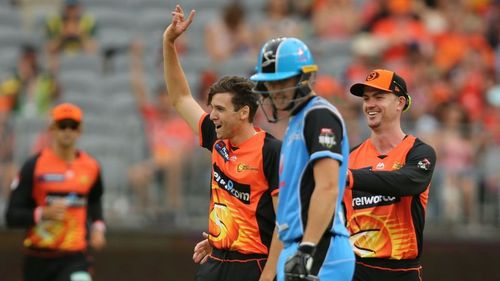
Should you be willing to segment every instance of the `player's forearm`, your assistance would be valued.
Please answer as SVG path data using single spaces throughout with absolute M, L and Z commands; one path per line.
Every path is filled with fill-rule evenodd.
M 351 170 L 352 176 L 350 186 L 354 190 L 363 191 L 379 195 L 396 196 L 412 196 L 420 194 L 426 190 L 431 180 L 436 161 L 436 156 L 433 148 L 419 141 L 409 152 L 407 156 L 407 160 L 404 166 L 399 169 L 391 171 L 374 171 L 370 168 L 358 169 Z
M 189 86 L 183 70 L 175 47 L 175 43 L 164 39 L 163 45 L 164 67 L 164 77 L 170 99 L 173 106 L 177 108 L 177 106 L 182 97 L 191 96 L 191 94 Z
M 268 258 L 266 264 L 264 268 L 261 276 L 261 280 L 273 280 L 273 279 L 276 275 L 276 270 L 278 258 L 283 246 L 277 235 L 277 231 L 273 231 L 273 237 L 270 245 Z
M 333 216 L 338 196 L 338 190 L 335 186 L 327 185 L 321 186 L 317 184 L 310 200 L 307 223 L 302 241 L 317 244 L 325 232 L 327 228 L 333 220 Z
M 415 169 L 402 169 L 395 171 L 373 171 L 366 169 L 361 169 L 357 170 L 351 170 L 353 181 L 352 189 L 362 191 L 369 192 L 375 194 L 393 196 L 411 196 L 420 194 L 425 190 L 430 182 L 432 174 L 428 174 L 420 172 Z

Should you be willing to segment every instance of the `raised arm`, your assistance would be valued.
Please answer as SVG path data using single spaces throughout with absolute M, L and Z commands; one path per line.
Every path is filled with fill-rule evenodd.
M 174 11 L 172 11 L 172 22 L 166 29 L 163 35 L 164 76 L 170 100 L 175 109 L 188 124 L 192 128 L 194 132 L 198 134 L 198 123 L 201 117 L 205 112 L 192 95 L 190 90 L 189 85 L 179 60 L 175 46 L 175 42 L 178 37 L 188 29 L 195 15 L 195 10 L 191 11 L 187 19 L 184 18 L 184 13 L 180 5 L 177 5 Z

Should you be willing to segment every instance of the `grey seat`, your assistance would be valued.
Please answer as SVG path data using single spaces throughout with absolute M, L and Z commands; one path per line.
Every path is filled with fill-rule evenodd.
M 87 10 L 93 13 L 97 10 L 115 8 L 113 9 L 131 10 L 132 6 L 131 5 L 136 2 L 140 2 L 142 1 L 132 0 L 85 0 L 85 6 Z
M 100 43 L 102 49 L 117 48 L 125 48 L 130 44 L 132 36 L 131 31 L 135 24 L 134 15 L 129 10 L 122 7 L 122 5 L 117 2 L 115 6 L 107 7 L 102 7 L 91 12 L 95 17 L 99 28 L 98 29 L 97 37 Z
M 127 73 L 118 72 L 104 77 L 100 82 L 100 88 L 104 95 L 111 95 L 114 93 L 131 93 L 131 86 L 129 74 Z
M 187 37 L 188 51 L 189 49 L 190 54 L 199 54 L 206 53 L 205 46 L 205 30 L 207 25 L 211 23 L 215 19 L 220 18 L 220 10 L 216 9 L 205 9 L 198 12 L 196 16 L 196 20 L 195 21 L 190 28 L 190 29 L 186 35 Z
M 18 10 L 10 7 L 3 1 L 0 4 L 0 26 L 4 27 L 5 26 L 10 26 L 20 28 L 21 25 L 20 14 Z
M 249 77 L 249 74 L 253 72 L 254 66 L 255 61 L 251 58 L 235 55 L 235 56 L 231 57 L 217 65 L 217 69 L 220 76 L 231 75 L 237 75 L 245 77 Z
M 14 163 L 21 164 L 28 157 L 32 154 L 34 145 L 37 138 L 42 131 L 46 130 L 48 125 L 47 120 L 43 118 L 33 117 L 28 117 L 20 116 L 14 119 L 14 134 L 16 138 L 14 150 Z
M 321 39 L 314 43 L 316 44 L 309 44 L 309 46 L 312 46 L 311 50 L 316 56 L 320 56 L 325 58 L 330 57 L 347 56 L 351 56 L 352 52 L 352 41 L 344 39 L 337 39 Z
M 350 56 L 334 56 L 332 57 L 327 58 L 319 60 L 318 59 L 319 73 L 322 73 L 330 75 L 331 75 L 341 80 L 345 79 L 344 78 L 346 69 L 352 59 Z
M 20 30 L 19 26 L 1 25 L 0 26 L 0 49 L 2 49 L 6 47 L 14 48 L 18 48 L 24 44 L 30 42 L 30 35 Z
M 1 47 L 0 50 L 0 59 L 1 71 L 3 72 L 10 71 L 15 68 L 19 54 L 19 48 L 17 47 Z M 0 77 L 1 80 L 4 77 Z
M 93 72 L 97 74 L 101 72 L 102 64 L 101 58 L 99 55 L 95 54 L 75 53 L 77 54 L 66 54 L 64 53 L 60 55 L 60 72 L 63 73 L 67 71 L 86 71 Z
M 98 79 L 97 73 L 80 69 L 75 70 L 60 72 L 58 76 L 58 79 L 61 84 L 62 90 L 65 91 L 83 93 L 90 95 L 96 94 L 98 90 L 96 86 Z

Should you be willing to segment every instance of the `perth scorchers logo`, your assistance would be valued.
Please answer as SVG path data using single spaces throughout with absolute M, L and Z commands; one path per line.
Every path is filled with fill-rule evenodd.
M 354 252 L 361 257 L 373 257 L 382 251 L 390 253 L 392 249 L 392 247 L 388 230 L 384 225 L 384 221 L 367 215 L 359 215 L 352 218 L 350 225 L 351 234 L 350 239 Z
M 361 257 L 387 257 L 394 256 L 400 258 L 413 250 L 415 243 L 407 243 L 409 230 L 405 225 L 398 224 L 396 220 L 387 218 L 386 216 L 378 216 L 366 214 L 358 214 L 352 218 L 348 225 L 349 231 L 351 232 L 350 241 L 356 254 Z
M 375 71 L 373 71 L 366 77 L 366 81 L 371 81 L 377 79 L 379 77 L 379 73 Z
M 230 249 L 234 243 L 238 238 L 239 234 L 239 227 L 231 214 L 231 211 L 225 204 L 215 203 L 213 208 L 210 213 L 209 218 L 209 230 L 210 240 L 213 246 L 220 249 Z

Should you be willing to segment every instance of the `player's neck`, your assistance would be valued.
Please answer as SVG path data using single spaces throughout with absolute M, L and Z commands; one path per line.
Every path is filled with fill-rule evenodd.
M 243 126 L 238 134 L 237 134 L 228 140 L 233 146 L 237 146 L 246 141 L 255 135 L 257 132 L 253 125 L 254 124 L 248 123 Z
M 377 130 L 373 130 L 370 138 L 372 143 L 378 151 L 382 154 L 386 154 L 392 150 L 395 147 L 403 140 L 406 135 L 399 126 L 393 126 L 392 128 L 388 128 Z
M 76 157 L 76 149 L 74 146 L 70 147 L 62 147 L 57 145 L 53 145 L 52 148 L 54 152 L 58 157 L 67 162 L 73 162 Z

